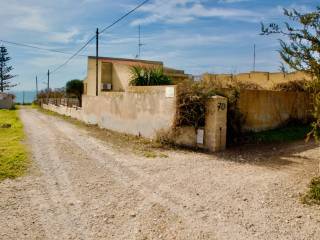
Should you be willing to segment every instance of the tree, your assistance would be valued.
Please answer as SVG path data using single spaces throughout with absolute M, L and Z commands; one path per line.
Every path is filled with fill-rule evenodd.
M 286 38 L 280 40 L 280 45 L 281 47 L 279 51 L 280 55 L 283 60 L 290 68 L 307 73 L 313 79 L 307 85 L 308 88 L 313 97 L 313 115 L 315 120 L 312 125 L 314 130 L 308 135 L 319 139 L 320 135 L 320 5 L 314 11 L 307 13 L 301 13 L 294 9 L 292 10 L 284 9 L 284 14 L 292 23 L 285 22 L 283 27 L 276 23 L 272 23 L 266 26 L 262 22 L 262 35 L 279 34 Z
M 84 91 L 84 86 L 83 81 L 76 79 L 75 79 L 68 82 L 67 81 L 66 88 L 66 93 L 70 95 L 73 95 L 77 97 L 79 101 L 80 107 L 82 106 L 82 95 Z
M 10 74 L 10 73 L 13 69 L 13 67 L 11 66 L 7 66 L 7 63 L 12 59 L 8 56 L 8 52 L 5 46 L 0 46 L 0 92 L 4 92 L 6 90 L 10 90 L 11 88 L 16 86 L 18 84 L 11 84 L 11 79 L 15 77 L 15 76 Z

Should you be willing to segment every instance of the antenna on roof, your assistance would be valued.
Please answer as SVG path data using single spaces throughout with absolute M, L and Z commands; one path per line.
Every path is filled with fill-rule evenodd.
M 254 49 L 253 62 L 253 70 L 255 73 L 256 67 L 256 44 L 254 44 Z
M 139 37 L 137 38 L 139 38 L 138 43 L 138 54 L 136 56 L 137 59 L 140 58 L 141 54 L 141 47 L 146 44 L 141 43 L 141 25 L 139 25 L 138 29 L 139 33 Z

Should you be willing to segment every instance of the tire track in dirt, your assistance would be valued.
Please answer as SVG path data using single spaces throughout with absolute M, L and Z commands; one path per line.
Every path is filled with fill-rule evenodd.
M 16 239 L 36 239 L 45 233 L 47 239 L 114 239 L 118 240 L 169 239 L 318 239 L 320 217 L 315 208 L 309 209 L 298 203 L 297 194 L 308 180 L 300 174 L 307 174 L 314 166 L 317 149 L 311 146 L 307 147 L 300 145 L 297 153 L 280 156 L 291 164 L 283 165 L 278 164 L 276 168 L 248 163 L 237 162 L 237 155 L 232 162 L 222 154 L 214 156 L 170 151 L 169 159 L 147 159 L 118 149 L 106 141 L 102 141 L 93 136 L 86 130 L 59 118 L 43 114 L 31 109 L 22 109 L 21 113 L 35 160 L 42 175 L 31 176 L 34 182 L 15 183 L 21 191 L 18 197 L 25 192 L 31 204 L 19 203 L 13 199 L 9 203 L 24 209 L 21 214 L 28 214 L 20 221 L 27 226 L 18 229 L 33 229 L 34 233 L 24 236 L 22 232 L 13 233 L 14 229 L 5 232 L 8 236 L 12 235 Z M 26 221 L 35 216 L 35 224 L 29 226 Z M 4 213 L 10 213 L 9 207 L 2 207 Z M 18 222 L 17 218 L 11 218 L 8 224 Z M 281 157 L 275 152 L 274 164 Z M 4 192 L 10 196 L 13 192 L 9 189 Z M 261 153 L 260 158 L 267 158 L 270 154 L 265 155 Z M 248 154 L 247 159 L 257 156 Z M 298 173 L 299 180 L 293 182 Z M 38 231 L 35 226 L 41 226 Z M 293 192 L 296 196 L 290 197 Z
M 33 204 L 40 209 L 39 216 L 46 232 L 48 239 L 61 239 L 61 237 L 68 239 L 89 239 L 89 235 L 85 226 L 81 226 L 84 220 L 81 216 L 81 208 L 79 201 L 75 195 L 66 170 L 62 166 L 61 161 L 63 161 L 58 154 L 57 142 L 62 141 L 53 132 L 53 130 L 47 127 L 48 123 L 41 121 L 39 122 L 36 116 L 32 114 L 26 114 L 22 113 L 22 117 L 25 123 L 32 122 L 38 124 L 26 124 L 26 130 L 33 147 L 33 155 L 39 167 L 42 174 L 39 180 L 41 186 L 37 189 L 33 189 L 30 196 Z M 68 162 L 64 162 L 64 167 Z M 45 131 L 41 131 L 45 128 Z

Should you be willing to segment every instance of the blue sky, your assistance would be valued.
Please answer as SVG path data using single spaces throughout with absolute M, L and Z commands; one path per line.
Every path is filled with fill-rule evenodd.
M 143 47 L 141 58 L 146 59 L 163 61 L 166 66 L 183 69 L 188 73 L 197 75 L 205 72 L 222 73 L 233 73 L 246 72 L 252 70 L 253 60 L 253 44 L 257 45 L 257 70 L 266 71 L 278 71 L 280 63 L 280 59 L 276 51 L 279 47 L 277 36 L 260 36 L 260 22 L 283 22 L 282 11 L 283 7 L 307 11 L 315 8 L 317 1 L 313 0 L 188 0 L 151 0 L 149 3 L 101 36 L 100 56 L 135 58 L 138 50 L 138 25 L 141 25 Z M 53 1 L 35 0 L 0 0 L 0 20 L 1 24 L 0 39 L 30 44 L 73 53 L 85 43 L 94 33 L 97 27 L 103 28 L 120 16 L 137 5 L 142 0 L 57 0 Z M 48 69 L 53 69 L 66 60 L 69 56 L 3 44 L 8 48 L 17 77 L 14 81 L 20 84 L 14 90 L 31 90 L 35 88 L 35 76 L 38 75 L 41 80 L 45 79 L 45 74 Z M 60 87 L 65 85 L 66 81 L 75 78 L 83 79 L 87 75 L 86 57 L 78 57 L 51 77 L 52 87 Z M 93 42 L 81 54 L 94 55 L 95 47 Z M 42 80 L 40 87 L 45 87 Z

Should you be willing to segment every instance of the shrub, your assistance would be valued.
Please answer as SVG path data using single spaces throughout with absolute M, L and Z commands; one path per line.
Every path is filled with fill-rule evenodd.
M 309 189 L 308 193 L 304 196 L 303 201 L 305 203 L 311 204 L 315 203 L 316 204 L 320 204 L 320 177 L 316 177 L 312 179 L 309 185 Z
M 239 88 L 234 87 L 231 91 L 225 94 L 223 94 L 228 100 L 227 117 L 227 145 L 229 146 L 239 142 L 242 138 L 243 130 L 243 126 L 245 122 L 245 116 L 241 113 L 239 108 L 238 105 L 238 101 L 240 97 L 240 92 Z
M 320 177 L 316 178 L 312 179 L 312 180 L 310 184 L 310 194 L 311 198 L 316 200 L 319 201 L 320 201 Z
M 150 67 L 134 66 L 132 67 L 131 68 L 131 76 L 130 85 L 135 86 L 145 86 L 164 85 L 171 85 L 172 81 L 169 77 L 165 75 L 162 67 Z
M 55 98 L 61 98 L 65 97 L 65 91 L 62 89 L 58 89 L 54 90 L 50 90 L 49 92 L 45 90 L 39 92 L 37 96 L 38 99 Z
M 78 99 L 80 107 L 82 106 L 82 95 L 84 91 L 84 86 L 83 81 L 76 79 L 67 82 L 66 87 L 66 93 L 70 96 L 74 96 Z
M 206 110 L 205 106 L 207 101 L 209 97 L 216 95 L 215 89 L 207 87 L 200 82 L 191 83 L 189 82 L 185 82 L 179 85 L 178 85 L 177 108 L 177 116 L 175 120 L 175 126 L 177 127 L 188 126 L 192 126 L 196 129 L 200 127 L 204 127 L 205 123 L 205 114 Z
M 304 80 L 294 80 L 296 81 L 292 81 L 281 83 L 275 84 L 272 88 L 272 90 L 283 91 L 289 91 L 302 92 L 306 91 L 307 86 L 306 85 L 306 81 Z
M 227 91 L 222 91 L 217 87 L 213 84 L 209 84 L 202 82 L 185 82 L 185 83 L 178 85 L 177 108 L 177 112 L 175 122 L 176 127 L 188 126 L 192 126 L 196 129 L 200 127 L 204 127 L 205 123 L 206 103 L 209 98 L 215 95 L 225 96 L 228 100 L 227 117 L 227 144 L 231 145 L 239 141 L 242 136 L 242 127 L 244 123 L 245 119 L 244 115 L 240 111 L 238 107 L 238 101 L 240 94 L 239 86 L 234 86 Z

